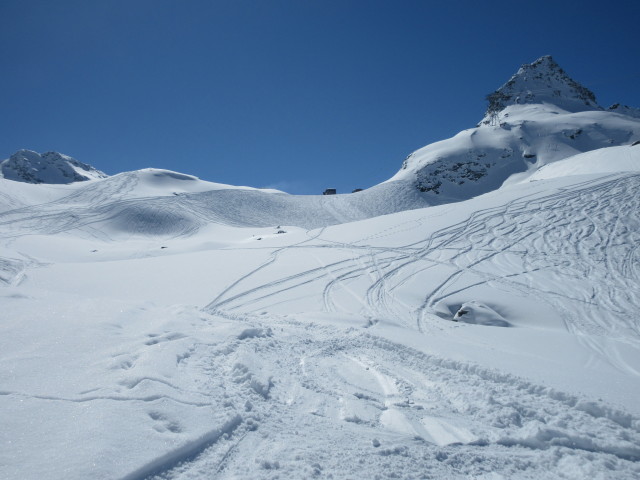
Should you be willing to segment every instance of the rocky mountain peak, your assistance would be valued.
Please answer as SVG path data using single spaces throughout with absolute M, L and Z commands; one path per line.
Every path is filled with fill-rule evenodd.
M 107 175 L 91 166 L 66 155 L 56 152 L 46 152 L 41 154 L 30 150 L 20 150 L 7 159 L 0 162 L 0 175 L 6 179 L 28 183 L 65 184 L 107 177 Z
M 566 73 L 551 56 L 547 55 L 540 58 L 530 64 L 525 64 L 501 87 L 487 96 L 489 104 L 483 123 L 488 123 L 487 119 L 511 105 L 543 103 L 549 103 L 571 112 L 602 109 L 597 103 L 594 93 L 571 78 Z

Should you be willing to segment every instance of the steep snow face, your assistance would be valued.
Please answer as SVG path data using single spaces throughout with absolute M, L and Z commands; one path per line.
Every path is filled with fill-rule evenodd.
M 28 150 L 20 150 L 4 161 L 0 162 L 0 174 L 7 179 L 22 182 L 39 184 L 43 183 L 50 184 L 64 184 L 108 177 L 107 175 L 91 166 L 78 161 L 71 157 L 55 152 L 48 152 L 41 154 Z
M 546 164 L 596 149 L 631 144 L 640 139 L 640 119 L 632 108 L 618 107 L 605 111 L 596 104 L 594 94 L 568 77 L 550 57 L 543 57 L 530 65 L 525 65 L 504 85 L 488 97 L 490 103 L 486 116 L 477 127 L 463 131 L 452 138 L 429 145 L 409 155 L 396 175 L 390 181 L 408 180 L 419 190 L 426 193 L 431 204 L 465 200 L 501 187 L 508 179 L 518 181 L 524 179 Z
M 489 106 L 483 123 L 490 123 L 492 115 L 501 111 L 509 105 L 547 103 L 560 107 L 566 111 L 575 112 L 602 108 L 597 104 L 594 93 L 569 77 L 559 65 L 549 56 L 544 56 L 530 64 L 525 64 L 503 85 L 497 90 L 487 96 Z

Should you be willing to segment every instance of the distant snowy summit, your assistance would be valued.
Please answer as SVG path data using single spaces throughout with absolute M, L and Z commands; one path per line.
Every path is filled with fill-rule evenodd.
M 562 68 L 555 62 L 551 56 L 547 55 L 540 58 L 530 64 L 523 65 L 507 82 L 494 92 L 486 96 L 489 103 L 483 124 L 489 123 L 493 115 L 504 110 L 509 105 L 544 103 L 555 105 L 569 112 L 575 112 L 587 110 L 603 110 L 597 103 L 594 93 L 568 76 Z
M 594 93 L 574 80 L 549 56 L 543 56 L 532 63 L 524 65 L 502 86 L 487 96 L 489 104 L 484 117 L 476 127 L 465 130 L 451 138 L 428 145 L 410 154 L 405 160 L 400 170 L 388 182 L 407 181 L 427 196 L 432 204 L 464 200 L 495 190 L 506 184 L 525 180 L 545 165 L 586 152 L 617 146 L 630 145 L 640 140 L 640 110 L 617 104 L 605 110 L 597 102 Z
M 5 179 L 22 182 L 37 184 L 65 184 L 109 177 L 106 174 L 85 163 L 80 162 L 73 158 L 56 152 L 47 152 L 42 154 L 29 150 L 20 150 L 7 159 L 0 162 L 0 173 Z
M 570 77 L 566 73 L 551 56 L 547 55 L 540 58 L 530 64 L 524 64 L 506 83 L 486 97 L 489 104 L 483 120 L 481 124 L 489 124 L 501 112 L 511 105 L 534 104 L 547 104 L 559 107 L 568 112 L 579 112 L 589 110 L 604 110 L 597 102 L 593 92 Z M 640 119 L 640 109 L 617 103 L 607 108 L 610 111 Z

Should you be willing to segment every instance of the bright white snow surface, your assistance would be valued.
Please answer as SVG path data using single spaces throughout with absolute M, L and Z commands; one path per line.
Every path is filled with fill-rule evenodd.
M 610 147 L 594 150 L 546 165 L 539 169 L 532 175 L 528 177 L 527 181 L 533 181 L 575 175 L 599 173 L 598 174 L 621 172 L 621 171 L 640 172 L 640 145 L 629 146 Z
M 0 479 L 173 479 L 336 478 L 635 479 L 640 473 L 640 173 L 592 170 L 569 165 L 540 181 L 515 184 L 465 202 L 411 210 L 370 218 L 377 211 L 421 206 L 400 181 L 348 196 L 302 197 L 251 190 L 203 188 L 192 176 L 149 170 L 66 186 L 28 185 L 1 179 L 5 205 L 0 220 Z M 611 165 L 637 146 L 601 150 Z M 453 319 L 462 308 L 470 317 Z

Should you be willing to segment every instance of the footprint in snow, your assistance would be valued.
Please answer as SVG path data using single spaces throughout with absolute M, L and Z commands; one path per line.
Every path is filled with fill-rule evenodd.
M 153 429 L 161 433 L 167 432 L 176 433 L 180 433 L 183 429 L 179 422 L 170 419 L 162 413 L 157 411 L 149 411 L 148 414 L 149 418 L 154 421 Z

